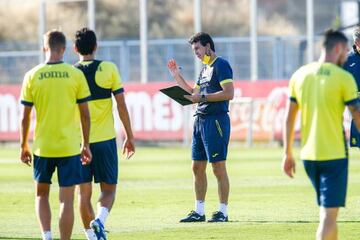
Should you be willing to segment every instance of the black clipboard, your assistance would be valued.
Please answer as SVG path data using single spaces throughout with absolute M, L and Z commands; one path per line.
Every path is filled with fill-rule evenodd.
M 172 87 L 160 89 L 160 91 L 183 106 L 193 104 L 193 102 L 185 98 L 184 95 L 192 95 L 180 87 L 178 86 L 172 86 Z

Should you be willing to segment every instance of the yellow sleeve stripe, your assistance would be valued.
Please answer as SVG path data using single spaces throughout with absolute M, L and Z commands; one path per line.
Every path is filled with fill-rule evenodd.
M 227 79 L 220 81 L 220 85 L 227 84 L 225 83 L 233 82 L 233 80 L 231 79 Z
M 193 88 L 198 89 L 200 89 L 200 86 L 195 83 Z

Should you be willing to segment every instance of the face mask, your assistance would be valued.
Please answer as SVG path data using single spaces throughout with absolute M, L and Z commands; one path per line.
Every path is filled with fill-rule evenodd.
M 202 63 L 207 65 L 208 63 L 209 65 L 210 60 L 210 56 L 206 54 L 205 54 L 202 60 Z

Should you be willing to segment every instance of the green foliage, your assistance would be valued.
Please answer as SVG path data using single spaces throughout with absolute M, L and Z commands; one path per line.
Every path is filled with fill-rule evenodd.
M 229 207 L 230 223 L 216 224 L 203 223 L 193 224 L 181 224 L 177 221 L 192 209 L 194 203 L 193 196 L 190 152 L 190 148 L 145 148 L 139 147 L 133 159 L 120 161 L 120 176 L 116 202 L 106 224 L 109 231 L 109 239 L 133 240 L 137 239 L 156 240 L 168 239 L 175 240 L 191 239 L 198 240 L 206 239 L 289 240 L 303 240 L 314 239 L 318 218 L 318 209 L 315 203 L 315 194 L 304 172 L 302 163 L 298 162 L 297 171 L 295 179 L 289 179 L 280 170 L 282 151 L 278 148 L 260 148 L 246 149 L 233 146 L 230 150 L 228 166 L 231 188 Z M 39 235 L 39 228 L 34 211 L 34 193 L 32 175 L 32 169 L 22 164 L 17 159 L 18 149 L 2 148 L 0 152 L 0 239 L 36 239 Z M 353 151 L 350 166 L 349 188 L 346 209 L 341 209 L 339 223 L 340 238 L 345 240 L 358 239 L 360 226 L 359 218 L 360 172 L 359 151 Z M 207 170 L 209 183 L 206 201 L 206 212 L 207 216 L 217 209 L 217 186 L 210 165 Z M 53 211 L 53 228 L 57 237 L 58 190 L 56 177 L 51 190 L 51 203 Z M 83 234 L 79 216 L 77 212 L 73 234 L 74 239 L 85 239 Z M 95 185 L 94 204 L 98 195 L 98 185 Z

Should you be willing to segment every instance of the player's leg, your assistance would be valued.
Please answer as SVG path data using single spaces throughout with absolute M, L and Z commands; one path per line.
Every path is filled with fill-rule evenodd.
M 320 207 L 320 220 L 316 235 L 317 236 L 317 240 L 337 240 L 337 220 L 338 212 L 339 208 L 328 208 Z
M 180 222 L 201 222 L 205 221 L 205 199 L 207 188 L 207 179 L 206 174 L 207 158 L 202 139 L 200 130 L 203 119 L 200 117 L 196 117 L 194 123 L 192 142 L 192 169 L 194 182 L 195 200 L 195 211 L 191 211 L 186 217 L 180 220 Z
M 97 214 L 96 218 L 102 220 L 100 221 L 104 224 L 111 210 L 115 200 L 117 184 L 108 184 L 104 182 L 101 182 L 100 185 L 101 192 L 97 205 Z
M 316 161 L 304 161 L 305 170 L 312 182 L 317 194 L 317 198 L 320 209 L 320 221 L 316 235 L 318 240 L 337 239 L 337 225 L 336 223 L 339 207 L 345 207 L 347 186 L 348 168 L 348 159 L 342 159 L 340 160 Z
M 45 158 L 34 155 L 33 167 L 33 174 L 35 182 L 36 190 L 35 205 L 35 209 L 38 220 L 39 221 L 42 234 L 42 240 L 52 240 L 51 225 L 51 210 L 49 201 L 49 197 L 50 187 L 52 175 L 55 170 L 55 166 L 54 162 L 47 158 Z
M 88 182 L 78 185 L 78 202 L 79 206 L 80 214 L 84 228 L 84 231 L 86 236 L 88 240 L 95 240 L 97 239 L 95 234 L 93 230 L 92 230 L 90 226 L 90 222 L 95 219 L 95 215 L 91 201 L 92 191 L 92 184 L 91 182 Z
M 212 116 L 208 117 L 204 125 L 204 144 L 207 155 L 209 160 L 212 164 L 213 172 L 216 177 L 218 185 L 219 205 L 219 210 L 215 212 L 209 222 L 221 222 L 228 221 L 228 214 L 227 210 L 229 194 L 230 187 L 228 175 L 226 167 L 226 162 L 227 156 L 228 146 L 230 135 L 230 120 L 228 114 L 220 115 Z
M 194 180 L 194 188 L 196 200 L 195 205 L 195 210 L 198 214 L 203 215 L 205 214 L 204 203 L 207 190 L 207 181 L 206 170 L 207 162 L 208 161 L 205 160 L 201 161 L 193 161 L 192 168 Z
M 204 203 L 207 190 L 207 178 L 206 173 L 207 161 L 207 157 L 205 149 L 202 135 L 204 118 L 200 117 L 196 117 L 194 124 L 193 134 L 192 141 L 192 168 L 194 183 L 194 188 L 196 200 L 196 204 L 195 207 L 198 208 L 200 203 L 200 209 L 194 210 L 201 215 L 205 214 L 204 208 L 201 209 L 201 203 Z
M 36 213 L 38 220 L 39 221 L 43 240 L 50 240 L 52 239 L 51 232 L 51 211 L 49 202 L 49 198 L 50 184 L 42 183 L 37 183 L 36 181 L 36 194 L 35 205 Z
M 59 194 L 60 207 L 59 222 L 60 239 L 63 240 L 70 240 L 71 238 L 72 231 L 74 220 L 74 195 L 75 185 L 67 187 L 60 187 Z
M 229 190 L 229 181 L 226 166 L 226 161 L 218 161 L 220 162 L 216 162 L 212 163 L 213 171 L 213 172 L 217 179 L 218 185 L 218 192 L 220 203 L 226 204 L 227 205 L 228 204 Z
M 201 222 L 205 221 L 205 199 L 207 188 L 207 182 L 206 171 L 207 161 L 205 160 L 193 160 L 192 166 L 194 182 L 195 200 L 195 211 L 193 210 L 184 218 L 179 221 L 181 222 Z
M 57 170 L 59 186 L 59 199 L 60 205 L 59 222 L 60 240 L 66 240 L 71 239 L 71 237 L 74 221 L 74 202 L 75 186 L 83 181 L 82 177 L 80 155 L 75 155 L 75 156 L 59 158 L 56 159 L 57 163 Z
M 321 172 L 320 191 L 321 196 L 320 207 L 320 221 L 319 228 L 317 234 L 317 238 L 323 240 L 333 240 L 337 239 L 337 222 L 336 224 L 339 208 L 340 207 L 344 207 L 346 200 L 347 185 L 348 173 L 348 159 L 343 159 L 339 160 L 335 160 L 327 161 L 319 163 Z
M 101 194 L 98 201 L 98 207 L 103 207 L 107 208 L 107 210 L 109 213 L 111 209 L 115 200 L 117 184 L 108 184 L 104 182 L 102 182 L 101 184 L 100 182 Z
M 220 161 L 212 163 L 213 171 L 213 172 L 216 177 L 218 185 L 218 192 L 220 204 L 219 207 L 219 211 L 222 212 L 225 217 L 227 217 L 227 209 L 229 194 L 230 185 L 226 167 L 226 161 Z
M 91 144 L 91 148 L 93 155 L 93 159 L 97 159 L 93 162 L 94 170 L 94 178 L 96 183 L 100 183 L 100 187 L 101 193 L 98 200 L 97 207 L 97 212 L 94 220 L 90 222 L 91 227 L 94 231 L 98 238 L 106 239 L 106 236 L 104 228 L 106 220 L 109 214 L 115 200 L 117 184 L 118 174 L 118 158 L 117 153 L 116 138 L 108 140 Z
M 93 152 L 93 157 L 91 163 L 87 165 L 81 165 L 82 175 L 82 183 L 78 185 L 78 204 L 82 221 L 84 228 L 84 232 L 88 240 L 96 240 L 97 238 L 93 230 L 90 225 L 90 222 L 95 219 L 95 215 L 91 201 L 92 193 L 93 168 L 94 164 L 97 160 L 96 156 Z M 91 143 L 89 148 L 91 149 L 92 145 Z

